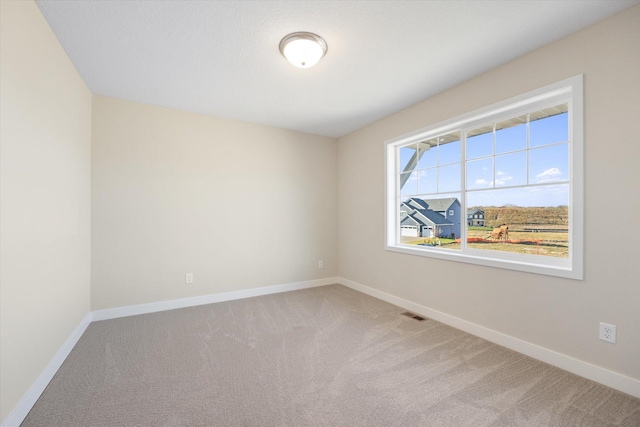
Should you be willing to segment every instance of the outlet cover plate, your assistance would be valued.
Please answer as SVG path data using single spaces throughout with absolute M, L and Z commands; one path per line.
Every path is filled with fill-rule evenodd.
M 599 336 L 600 340 L 616 344 L 616 325 L 608 324 L 609 323 L 600 322 L 599 332 Z

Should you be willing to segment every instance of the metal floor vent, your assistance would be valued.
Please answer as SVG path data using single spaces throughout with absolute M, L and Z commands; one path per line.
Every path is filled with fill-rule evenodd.
M 421 322 L 424 321 L 429 320 L 429 319 L 416 314 L 411 312 L 403 312 L 405 313 L 401 313 L 401 315 L 414 319 Z

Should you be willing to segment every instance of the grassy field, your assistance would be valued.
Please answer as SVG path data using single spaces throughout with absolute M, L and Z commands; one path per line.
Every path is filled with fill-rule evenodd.
M 533 232 L 509 231 L 509 241 L 495 241 L 490 239 L 491 235 L 491 228 L 470 227 L 468 231 L 468 236 L 469 240 L 483 239 L 481 241 L 471 242 L 466 245 L 472 248 L 538 255 L 567 258 L 569 254 L 568 232 Z M 417 238 L 407 243 L 412 244 L 430 244 L 444 248 L 456 249 L 460 249 L 460 243 L 450 239 L 438 239 Z M 526 225 L 509 227 L 517 230 L 527 227 Z
M 484 210 L 487 227 L 469 227 L 467 233 L 468 240 L 467 247 L 481 249 L 565 258 L 569 257 L 568 206 L 548 207 L 486 206 L 480 208 Z M 402 237 L 402 242 L 410 244 L 435 246 L 445 248 L 460 249 L 460 242 L 452 239 L 438 239 Z M 504 240 L 491 239 L 492 229 L 502 225 L 509 225 L 508 239 Z M 529 231 L 533 229 L 543 231 Z
M 529 227 L 550 228 L 554 226 L 568 228 L 568 206 L 550 207 L 526 207 L 508 206 L 498 207 L 490 206 L 481 208 L 485 211 L 486 226 L 491 227 L 498 227 L 504 224 L 510 225 L 510 228 L 516 229 L 515 224 L 525 224 Z

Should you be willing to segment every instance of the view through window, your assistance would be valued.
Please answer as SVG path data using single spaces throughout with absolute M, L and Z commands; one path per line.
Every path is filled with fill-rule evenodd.
M 581 79 L 574 78 L 561 89 L 556 88 L 514 101 L 513 105 L 499 106 L 493 111 L 487 111 L 389 142 L 387 154 L 388 203 L 395 206 L 387 206 L 387 247 L 419 250 L 427 255 L 434 253 L 473 257 L 476 263 L 486 261 L 507 261 L 512 269 L 518 263 L 564 270 L 569 278 L 581 276 L 581 217 L 581 126 Z M 576 107 L 576 94 L 579 90 L 580 105 Z

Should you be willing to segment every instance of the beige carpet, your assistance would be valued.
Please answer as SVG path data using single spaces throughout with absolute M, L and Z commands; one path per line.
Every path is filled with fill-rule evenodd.
M 421 322 L 402 316 L 400 308 L 338 285 L 92 323 L 26 419 L 23 426 L 424 426 L 640 426 L 640 401 L 432 320 Z

